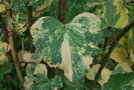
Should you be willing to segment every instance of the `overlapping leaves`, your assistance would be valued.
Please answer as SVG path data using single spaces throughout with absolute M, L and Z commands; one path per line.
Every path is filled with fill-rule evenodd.
M 44 64 L 32 65 L 30 64 L 28 65 L 26 71 L 27 69 L 26 73 L 27 71 L 27 76 L 25 78 L 25 87 L 29 90 L 38 90 L 36 89 L 41 90 L 45 90 L 43 89 L 47 90 L 52 89 L 52 90 L 61 88 L 63 86 L 61 78 L 59 76 L 55 76 L 55 77 L 49 80 L 48 81 L 47 73 L 47 69 L 45 65 Z

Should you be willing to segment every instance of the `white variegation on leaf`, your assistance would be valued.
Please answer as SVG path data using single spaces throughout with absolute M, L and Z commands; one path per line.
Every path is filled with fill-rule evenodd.
M 71 81 L 76 81 L 80 79 L 85 76 L 89 68 L 88 66 L 92 63 L 92 59 L 90 58 L 88 61 L 86 57 L 90 57 L 91 57 L 95 55 L 100 52 L 100 48 L 99 50 L 98 45 L 100 43 L 101 39 L 101 34 L 102 36 L 101 29 L 101 22 L 99 18 L 95 15 L 94 14 L 85 12 L 85 13 L 80 14 L 73 19 L 70 23 L 66 24 L 62 24 L 61 22 L 54 18 L 49 16 L 40 18 L 33 24 L 31 28 L 31 32 L 33 39 L 34 46 L 36 47 L 36 52 L 46 59 L 43 60 L 50 65 L 52 67 L 57 67 L 64 71 L 64 75 Z
M 48 80 L 47 73 L 47 69 L 45 65 L 43 64 L 35 64 L 37 65 L 33 64 L 28 64 L 28 66 L 26 68 L 26 73 L 27 75 L 25 77 L 25 81 L 24 85 L 28 90 L 32 90 L 30 88 L 35 84 L 43 81 Z
M 87 69 L 89 70 L 90 68 L 90 66 L 93 62 L 93 57 L 87 56 L 88 57 L 83 57 L 83 59 L 82 59 L 84 63 L 85 64 Z
M 83 25 L 86 26 L 86 27 L 90 33 L 95 34 L 97 34 L 100 30 L 100 20 L 97 16 L 92 13 L 88 14 L 90 13 L 84 13 L 80 14 L 73 19 L 72 22 L 76 23 L 76 22 L 80 23 L 80 18 L 81 20 L 83 18 L 84 19 L 85 18 L 85 20 L 82 21 L 81 24 L 85 24 Z M 84 17 L 89 17 L 91 18 L 86 18 Z
M 22 50 L 17 53 L 19 60 L 19 61 L 24 62 L 30 62 L 35 63 L 39 63 L 43 60 L 41 59 L 43 58 L 39 57 L 33 53 L 31 53 L 25 50 Z M 27 64 L 23 63 L 21 65 L 22 67 L 26 65 Z M 33 58 L 34 55 L 36 58 Z
M 45 65 L 43 64 L 38 64 L 35 68 L 35 69 L 33 74 L 37 75 L 36 74 L 44 73 L 45 72 L 46 77 L 47 75 L 47 69 Z
M 3 64 L 8 61 L 8 57 L 5 55 L 1 55 L 0 58 L 0 64 Z
M 71 82 L 72 80 L 73 72 L 72 71 L 72 67 L 71 56 L 69 42 L 68 33 L 66 33 L 64 37 L 64 41 L 63 41 L 61 49 L 62 55 L 62 63 L 58 66 L 59 68 L 64 70 L 64 74 Z

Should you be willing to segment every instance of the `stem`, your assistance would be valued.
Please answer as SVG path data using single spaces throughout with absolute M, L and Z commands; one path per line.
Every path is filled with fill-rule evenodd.
M 10 63 L 4 64 L 0 64 L 0 66 L 6 66 L 18 64 L 24 64 L 22 63 L 27 64 L 38 64 L 40 63 L 32 62 L 17 62 L 15 63 Z
M 101 67 L 99 69 L 94 81 L 93 85 L 94 87 L 97 82 L 100 76 L 103 69 L 107 63 L 107 61 L 109 58 L 111 54 L 116 47 L 117 44 L 120 40 L 130 29 L 134 27 L 134 21 L 132 22 L 127 26 L 126 26 L 122 32 L 115 38 L 116 42 L 116 44 L 113 40 L 113 43 L 112 43 L 110 48 L 107 53 L 102 59 L 103 61 L 101 63 Z
M 106 49 L 108 44 L 109 38 L 110 37 L 105 37 L 104 39 L 104 43 L 103 48 L 104 46 L 103 51 L 107 50 Z
M 29 5 L 28 8 L 28 17 L 29 25 L 29 29 L 31 27 L 32 23 L 33 19 L 32 21 L 33 16 L 32 13 L 32 9 L 33 9 L 31 5 Z
M 66 10 L 66 0 L 59 0 L 58 5 L 58 20 L 64 24 L 66 24 L 65 18 Z M 56 75 L 59 73 L 59 70 L 55 69 L 54 70 L 53 74 Z
M 112 26 L 108 27 L 108 28 L 110 32 L 111 30 L 113 42 L 117 43 L 116 42 L 115 38 L 115 34 Z
M 11 48 L 11 52 L 13 59 L 14 63 L 17 63 L 18 61 L 17 55 L 15 50 L 14 43 L 13 34 L 12 36 L 13 32 L 11 22 L 11 16 L 12 14 L 10 9 L 8 12 L 7 10 L 7 26 L 9 37 L 8 36 L 9 40 L 10 48 Z M 21 83 L 23 84 L 24 82 L 21 71 L 19 65 L 20 64 L 15 64 L 15 69 L 16 67 L 17 74 Z
M 59 3 L 58 8 L 59 8 L 58 13 L 58 17 L 59 21 L 60 21 L 64 24 L 66 24 L 65 20 L 66 10 L 66 2 L 68 1 L 64 0 L 59 0 L 58 5 Z

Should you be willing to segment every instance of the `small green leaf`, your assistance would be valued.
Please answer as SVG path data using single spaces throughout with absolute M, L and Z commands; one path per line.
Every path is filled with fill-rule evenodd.
M 103 29 L 104 29 L 110 26 L 114 26 L 120 17 L 120 13 L 117 14 L 116 11 L 116 7 L 117 6 L 113 5 L 114 0 L 107 0 L 106 3 L 106 7 L 104 8 L 106 8 L 104 16 L 102 19 L 103 23 L 102 21 L 102 25 Z
M 127 90 L 125 88 L 128 86 L 132 85 L 132 84 L 134 81 L 134 72 L 130 72 L 132 73 L 119 74 L 115 75 L 111 75 L 111 76 L 108 82 L 105 84 L 104 85 L 105 90 Z M 129 90 L 130 90 L 130 89 L 129 88 Z
M 55 76 L 55 77 L 46 82 L 43 81 L 32 85 L 29 90 L 49 90 L 52 89 L 50 90 L 59 89 L 63 87 L 62 81 L 60 76 Z
M 43 64 L 36 64 L 38 65 L 31 64 L 33 65 L 29 64 L 26 69 L 26 73 L 27 75 L 25 77 L 25 83 L 24 84 L 27 89 L 31 88 L 32 85 L 38 83 L 45 81 L 49 80 L 48 79 L 47 74 L 47 69 L 45 65 Z

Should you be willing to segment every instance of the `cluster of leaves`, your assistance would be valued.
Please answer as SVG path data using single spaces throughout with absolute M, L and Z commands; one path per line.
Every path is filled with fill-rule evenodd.
M 128 32 L 118 43 L 117 47 L 113 51 L 106 66 L 102 70 L 98 83 L 98 87 L 92 87 L 92 81 L 94 82 L 96 75 L 98 71 L 101 66 L 100 62 L 103 61 L 102 58 L 109 49 L 111 42 L 116 42 L 115 38 L 122 30 L 125 27 L 133 20 L 133 12 L 134 8 L 132 4 L 133 0 L 77 0 L 67 0 L 66 7 L 66 13 L 65 20 L 68 24 L 64 24 L 57 19 L 58 14 L 58 4 L 59 6 L 58 0 L 11 0 L 11 3 L 6 2 L 6 0 L 0 0 L 0 14 L 4 22 L 1 23 L 0 26 L 4 23 L 6 27 L 7 20 L 6 17 L 6 13 L 10 9 L 12 12 L 12 19 L 11 17 L 12 28 L 16 34 L 14 37 L 16 41 L 15 44 L 18 58 L 20 62 L 27 62 L 28 64 L 23 63 L 21 65 L 24 77 L 24 87 L 29 90 L 79 90 L 88 90 L 92 88 L 94 90 L 100 90 L 104 87 L 104 90 L 134 90 L 134 74 L 133 70 L 134 60 L 134 29 Z M 0 89 L 5 90 L 14 89 L 16 90 L 21 87 L 18 82 L 18 78 L 12 76 L 15 74 L 14 69 L 11 65 L 6 65 L 11 62 L 10 48 L 10 44 L 8 42 L 4 42 L 0 37 Z M 30 50 L 31 46 L 28 42 L 32 42 L 34 46 L 33 51 Z M 0 27 L 0 35 L 4 34 L 3 33 L 3 28 Z M 8 88 L 5 87 L 8 82 Z

